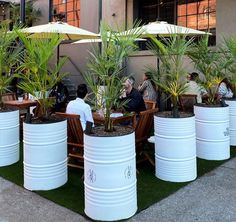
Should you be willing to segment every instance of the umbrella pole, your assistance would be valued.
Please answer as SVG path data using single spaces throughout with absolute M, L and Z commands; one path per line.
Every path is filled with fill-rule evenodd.
M 57 47 L 57 66 L 59 64 L 60 50 L 60 43 Z

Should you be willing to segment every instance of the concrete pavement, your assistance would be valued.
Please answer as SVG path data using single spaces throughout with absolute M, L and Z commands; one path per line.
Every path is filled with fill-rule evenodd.
M 137 214 L 127 221 L 134 222 L 144 222 L 142 221 L 151 222 L 190 222 L 194 221 L 203 222 L 231 222 L 236 221 L 236 157 L 212 171 L 196 180 L 168 197 Z M 0 178 L 0 222 L 74 222 L 80 222 L 89 221 L 89 219 L 85 218 L 78 214 L 41 197 L 34 193 L 26 190 L 4 179 Z

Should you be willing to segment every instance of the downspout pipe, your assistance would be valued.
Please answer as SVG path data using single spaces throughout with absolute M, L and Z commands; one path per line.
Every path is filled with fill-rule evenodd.
M 20 3 L 20 20 L 22 24 L 25 24 L 25 0 L 21 0 Z
M 102 8 L 103 4 L 102 6 L 102 0 L 99 0 L 99 6 L 98 19 L 98 31 L 100 31 L 100 25 L 102 18 Z
M 48 21 L 51 22 L 52 22 L 52 18 L 53 4 L 53 0 L 49 0 L 49 14 Z
M 128 25 L 128 20 L 127 22 L 128 16 L 128 0 L 125 0 L 125 28 L 127 31 Z

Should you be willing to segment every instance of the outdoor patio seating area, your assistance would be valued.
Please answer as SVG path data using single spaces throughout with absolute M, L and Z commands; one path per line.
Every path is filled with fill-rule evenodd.
M 216 200 L 233 197 L 235 192 L 234 185 L 226 191 L 225 186 L 232 180 L 219 181 L 235 169 L 236 150 L 236 38 L 234 33 L 226 34 L 219 42 L 219 34 L 215 30 L 222 28 L 216 21 L 216 10 L 220 10 L 222 5 L 214 0 L 180 1 L 126 1 L 122 8 L 121 3 L 110 1 L 109 5 L 102 0 L 93 5 L 90 0 L 56 1 L 49 1 L 48 14 L 48 21 L 43 22 L 39 19 L 41 6 L 37 0 L 30 1 L 21 0 L 20 3 L 0 3 L 0 173 L 0 183 L 14 187 L 19 196 L 26 195 L 30 198 L 45 198 L 45 204 L 51 201 L 60 206 L 59 212 L 73 213 L 73 218 L 78 213 L 78 221 L 145 221 L 187 221 L 197 220 L 202 221 L 221 221 L 219 214 L 211 215 L 216 208 L 213 203 L 205 211 L 206 217 L 197 214 L 193 200 L 199 201 L 201 194 L 211 201 L 215 191 L 209 193 L 207 185 L 216 181 Z M 90 13 L 91 21 L 84 20 L 86 11 Z M 231 210 L 228 222 L 236 220 Z M 4 6 L 8 12 L 1 17 L 1 10 Z M 25 9 L 31 12 L 32 17 L 25 17 Z M 170 206 L 170 214 L 160 212 Z M 183 216 L 182 207 L 186 209 L 187 218 Z M 8 196 L 2 195 L 0 202 L 11 203 L 2 199 Z M 15 220 L 9 217 L 4 215 L 3 220 Z M 22 206 L 31 202 L 26 199 Z M 12 20 L 5 20 L 6 16 L 10 16 Z M 0 190 L 0 194 L 4 192 L 4 185 Z M 152 213 L 145 219 L 147 211 Z M 7 180 L 20 187 L 12 186 Z M 26 219 L 19 216 L 19 222 Z M 17 10 L 21 12 L 17 19 Z M 184 196 L 180 204 L 180 195 Z M 171 217 L 176 214 L 176 220 Z

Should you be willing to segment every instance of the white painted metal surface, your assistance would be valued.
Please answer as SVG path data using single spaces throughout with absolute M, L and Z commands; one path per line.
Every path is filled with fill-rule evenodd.
M 49 190 L 54 189 L 63 185 L 67 182 L 68 175 L 67 168 L 67 121 L 65 120 L 63 121 L 54 123 L 46 124 L 32 124 L 24 123 L 24 178 L 24 187 L 29 190 Z
M 5 112 L 0 112 L 0 166 L 5 166 L 10 165 L 19 161 L 19 110 L 15 110 L 17 111 Z
M 236 146 L 236 100 L 225 100 L 226 104 L 230 105 L 229 106 L 229 117 L 230 115 L 229 122 L 230 139 L 230 145 L 232 146 Z
M 230 158 L 230 148 L 229 125 L 229 107 L 212 107 L 194 106 L 194 110 L 196 121 L 196 128 L 197 150 L 197 156 L 200 158 L 210 160 L 224 160 Z
M 134 215 L 137 210 L 136 172 L 135 149 L 135 138 L 134 133 L 125 136 L 109 137 L 97 137 L 84 135 L 84 142 L 85 176 L 85 211 L 86 215 L 95 220 L 99 220 L 106 221 L 126 219 Z
M 195 117 L 181 118 L 165 118 L 156 116 L 154 117 L 155 133 L 155 154 L 156 176 L 161 179 L 166 181 L 177 182 L 183 182 L 190 181 L 195 179 L 197 175 L 196 164 L 196 148 L 195 125 Z

